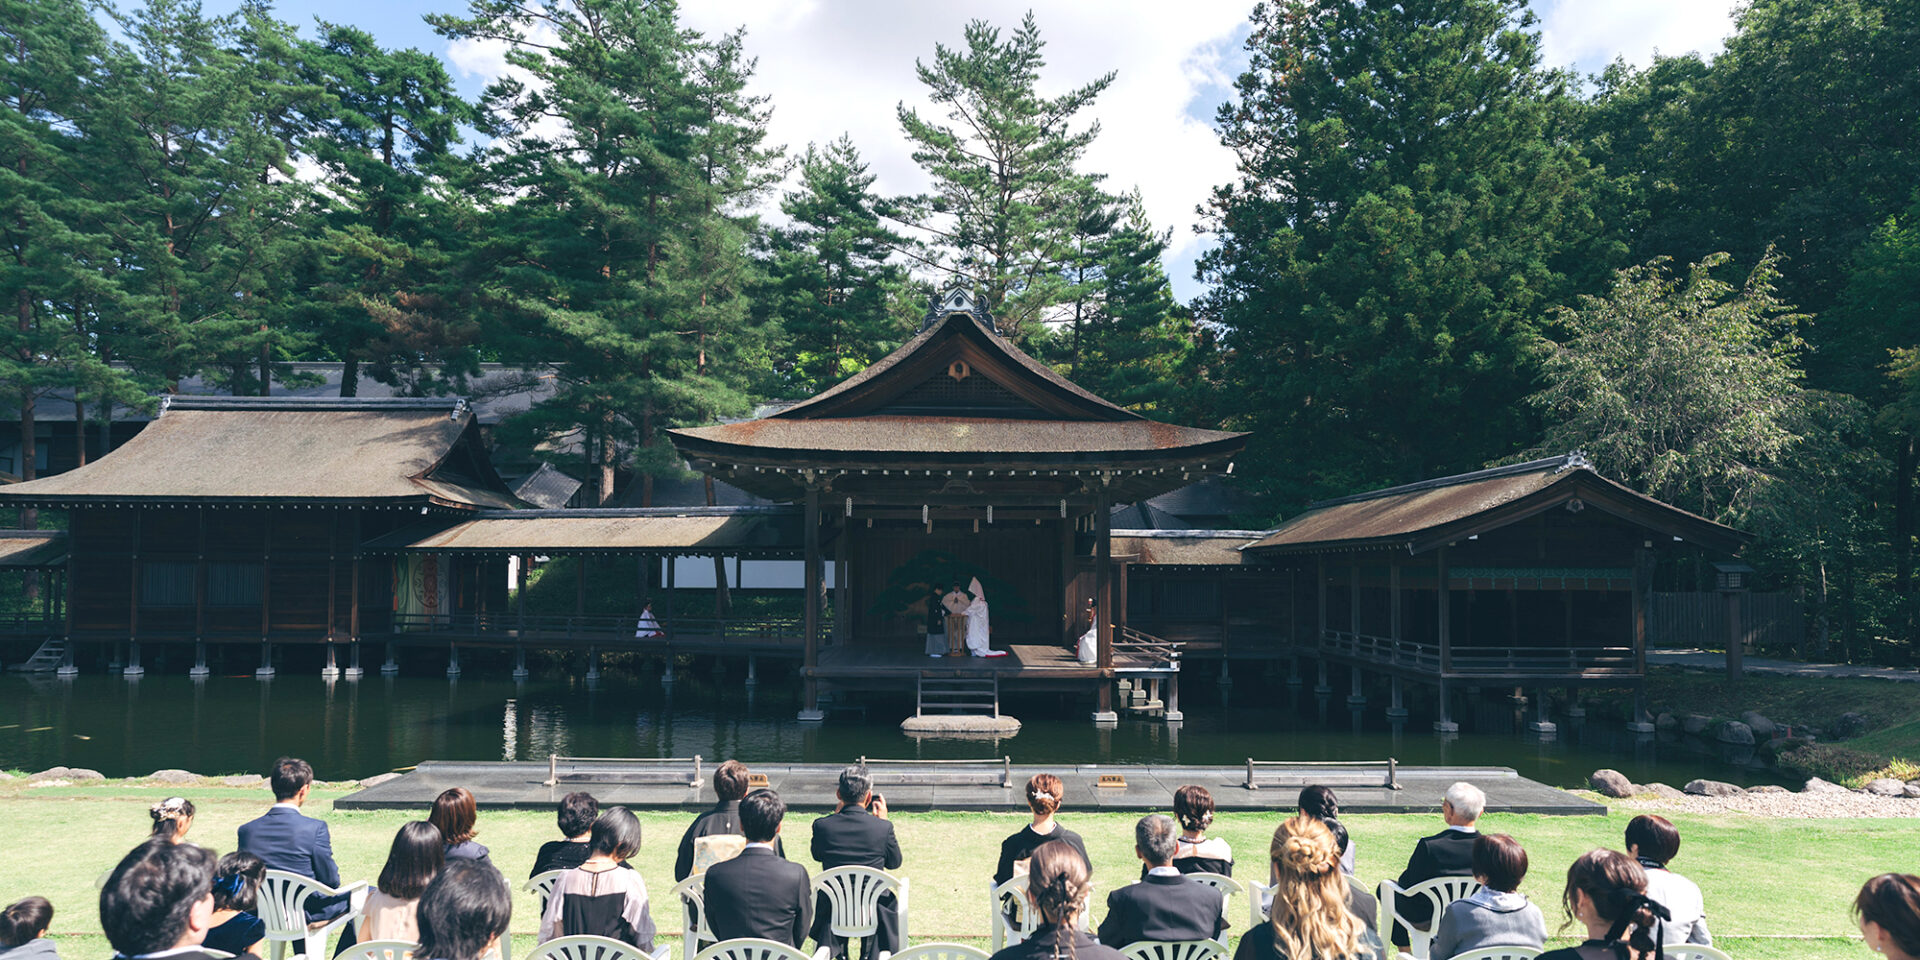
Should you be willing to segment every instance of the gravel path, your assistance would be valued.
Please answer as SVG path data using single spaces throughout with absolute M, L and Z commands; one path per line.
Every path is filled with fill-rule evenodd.
M 1826 677 L 1867 677 L 1902 682 L 1920 682 L 1920 671 L 1879 666 L 1814 663 L 1748 656 L 1743 658 L 1743 669 L 1751 673 L 1793 676 Z M 1723 653 L 1713 653 L 1697 649 L 1650 649 L 1645 653 L 1649 666 L 1674 666 L 1694 670 L 1725 670 L 1725 657 Z
M 1920 799 L 1885 797 L 1859 793 L 1747 793 L 1724 797 L 1690 796 L 1680 799 L 1664 799 L 1647 793 L 1626 799 L 1609 798 L 1583 791 L 1579 792 L 1613 808 L 1634 810 L 1675 811 L 1693 814 L 1732 814 L 1795 819 L 1844 818 L 1920 818 Z

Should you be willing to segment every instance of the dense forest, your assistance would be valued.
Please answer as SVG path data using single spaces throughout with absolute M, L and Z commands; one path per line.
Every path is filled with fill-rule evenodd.
M 55 390 L 79 398 L 79 415 L 143 404 L 197 375 L 238 394 L 265 393 L 303 359 L 342 362 L 344 396 L 368 378 L 420 394 L 459 392 L 483 361 L 551 367 L 553 396 L 500 426 L 496 441 L 549 456 L 605 499 L 630 475 L 647 503 L 654 479 L 684 474 L 662 431 L 749 413 L 758 402 L 809 395 L 859 370 L 909 337 L 931 289 L 959 281 L 980 291 L 1013 340 L 1086 388 L 1164 420 L 1255 432 L 1239 471 L 1268 523 L 1317 498 L 1578 448 L 1621 482 L 1758 535 L 1750 554 L 1771 588 L 1804 591 L 1811 615 L 1805 653 L 1896 662 L 1913 660 L 1916 444 L 1920 407 L 1920 11 L 1911 0 L 1753 0 L 1717 57 L 1674 56 L 1581 77 L 1542 65 L 1536 21 L 1522 0 L 1276 0 L 1253 8 L 1242 73 L 1216 121 L 1238 171 L 1194 217 L 1213 242 L 1198 267 L 1207 293 L 1181 304 L 1161 266 L 1175 224 L 1152 224 L 1137 194 L 1084 162 L 1111 75 L 1047 82 L 1040 24 L 969 23 L 958 46 L 928 43 L 914 77 L 931 109 L 898 108 L 898 131 L 933 186 L 922 196 L 881 196 L 857 145 L 845 137 L 802 146 L 769 143 L 748 35 L 692 32 L 669 0 L 482 0 L 426 19 L 443 37 L 504 43 L 514 71 L 469 103 L 431 52 L 385 49 L 364 29 L 326 22 L 300 31 L 258 2 L 221 17 L 179 0 L 117 10 L 77 0 L 0 0 L 0 386 L 18 417 L 30 475 L 35 403 Z

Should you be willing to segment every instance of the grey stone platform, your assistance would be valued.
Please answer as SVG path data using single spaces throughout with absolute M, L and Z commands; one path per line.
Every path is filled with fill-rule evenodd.
M 1366 786 L 1351 769 L 1290 770 L 1249 791 L 1244 767 L 1147 765 L 1011 766 L 1012 787 L 999 786 L 1000 766 L 935 764 L 891 767 L 876 759 L 871 770 L 891 809 L 901 811 L 1026 811 L 1022 785 L 1034 773 L 1051 772 L 1062 778 L 1069 810 L 1165 811 L 1176 787 L 1194 782 L 1208 788 L 1221 811 L 1292 810 L 1301 784 L 1323 782 L 1337 789 L 1344 813 L 1437 813 L 1446 787 L 1465 779 L 1487 792 L 1488 811 L 1564 815 L 1605 815 L 1606 806 L 1519 776 L 1509 767 L 1399 767 L 1400 790 L 1388 790 L 1379 779 Z M 699 810 L 714 803 L 711 783 L 631 782 L 660 777 L 666 770 L 691 771 L 691 767 L 648 767 L 635 776 L 612 765 L 582 766 L 572 777 L 548 787 L 549 765 L 535 762 L 426 762 L 399 778 L 336 800 L 338 809 L 418 809 L 424 814 L 440 791 L 457 785 L 471 790 L 482 809 L 550 809 L 569 791 L 593 792 L 603 807 L 618 804 L 638 809 Z M 795 811 L 831 810 L 840 766 L 823 764 L 751 764 Z M 1125 787 L 1095 787 L 1102 774 L 1117 774 L 1125 778 Z M 709 778 L 714 761 L 704 767 Z

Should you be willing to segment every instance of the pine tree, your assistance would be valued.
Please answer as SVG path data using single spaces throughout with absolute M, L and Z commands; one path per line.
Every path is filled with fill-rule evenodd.
M 642 503 L 650 501 L 650 472 L 674 468 L 662 430 L 747 408 L 740 385 L 760 355 L 740 301 L 748 224 L 738 207 L 760 186 L 767 160 L 762 148 L 764 109 L 739 92 L 750 70 L 733 39 L 714 42 L 678 27 L 675 4 L 591 0 L 474 0 L 466 17 L 429 16 L 444 36 L 506 41 L 509 62 L 534 78 L 530 85 L 507 77 L 487 88 L 482 129 L 495 138 L 485 185 L 498 198 L 489 212 L 490 243 L 482 253 L 493 265 L 486 293 L 497 322 L 561 363 L 553 396 L 507 426 L 509 439 L 578 449 L 596 474 L 599 501 L 609 500 L 622 463 L 637 462 L 642 472 Z M 551 43 L 528 40 L 536 26 L 555 35 Z
M 1283 0 L 1258 7 L 1247 46 L 1251 63 L 1218 116 L 1223 142 L 1239 156 L 1240 181 L 1217 189 L 1206 213 L 1221 244 L 1202 259 L 1202 275 L 1216 285 L 1202 309 L 1225 325 L 1233 379 L 1242 394 L 1232 420 L 1255 431 L 1248 471 L 1290 506 L 1324 495 L 1476 467 L 1508 453 L 1534 430 L 1522 399 L 1536 375 L 1541 316 L 1576 287 L 1568 274 L 1608 264 L 1619 251 L 1595 239 L 1598 227 L 1589 208 L 1591 172 L 1563 136 L 1568 114 L 1561 78 L 1539 68 L 1539 40 L 1522 0 Z
M 1097 121 L 1075 131 L 1070 125 L 1115 79 L 1112 72 L 1054 98 L 1041 97 L 1036 90 L 1045 44 L 1030 12 L 1004 42 L 1000 30 L 978 19 L 966 25 L 964 51 L 937 44 L 933 64 L 917 63 L 917 74 L 937 106 L 945 108 L 951 125 L 927 121 L 903 104 L 896 110 L 917 161 L 934 181 L 935 193 L 923 203 L 918 225 L 937 235 L 951 272 L 973 281 L 1004 332 L 1016 340 L 1039 335 L 1040 323 L 1057 318 L 1053 309 L 1067 297 L 1067 267 L 1075 250 L 1071 242 L 1087 194 L 1098 189 L 1100 177 L 1079 171 L 1076 164 L 1101 130 Z
M 770 291 L 793 358 L 783 384 L 793 395 L 808 396 L 830 387 L 890 352 L 913 332 L 889 311 L 889 300 L 902 288 L 907 272 L 894 253 L 911 243 L 886 224 L 889 202 L 871 193 L 875 179 L 849 138 L 844 136 L 824 147 L 810 146 L 800 161 L 798 187 L 784 196 L 780 205 L 790 224 L 774 232 Z
M 1111 231 L 1099 240 L 1096 254 L 1099 300 L 1088 314 L 1080 341 L 1080 361 L 1074 366 L 1075 382 L 1112 401 L 1163 420 L 1177 418 L 1181 394 L 1198 387 L 1192 375 L 1196 337 L 1190 315 L 1178 306 L 1161 263 L 1171 231 L 1155 231 L 1136 192 L 1114 208 L 1121 214 Z

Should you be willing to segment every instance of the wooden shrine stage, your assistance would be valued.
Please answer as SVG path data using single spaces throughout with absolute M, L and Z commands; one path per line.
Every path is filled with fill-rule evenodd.
M 821 648 L 811 675 L 818 679 L 831 680 L 927 678 L 996 678 L 1000 680 L 1100 680 L 1104 675 L 1100 667 L 1080 664 L 1065 646 L 1017 644 L 1007 647 L 1008 657 L 978 658 L 972 656 L 931 658 L 920 649 L 899 645 L 855 642 Z

